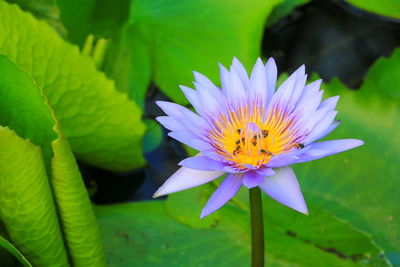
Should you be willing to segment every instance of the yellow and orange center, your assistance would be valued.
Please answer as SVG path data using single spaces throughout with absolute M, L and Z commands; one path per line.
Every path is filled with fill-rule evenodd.
M 295 148 L 303 148 L 303 144 L 296 142 L 297 133 L 292 128 L 295 121 L 284 114 L 276 110 L 271 110 L 265 120 L 265 109 L 257 108 L 250 110 L 246 107 L 242 107 L 235 111 L 231 111 L 228 115 L 222 114 L 214 123 L 214 127 L 210 133 L 211 142 L 217 153 L 224 157 L 226 161 L 231 162 L 234 167 L 240 170 L 247 169 L 249 164 L 256 168 L 267 163 L 273 156 L 287 152 Z

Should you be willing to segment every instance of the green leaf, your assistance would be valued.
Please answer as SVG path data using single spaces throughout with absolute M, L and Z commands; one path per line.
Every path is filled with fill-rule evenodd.
M 153 79 L 158 87 L 169 97 L 180 104 L 189 103 L 177 86 L 181 84 L 190 85 L 193 79 L 192 71 L 196 70 L 208 76 L 213 80 L 217 82 L 218 62 L 229 64 L 234 56 L 238 57 L 245 65 L 250 66 L 260 54 L 260 45 L 266 17 L 281 0 L 263 1 L 225 0 L 221 1 L 203 0 L 194 1 L 186 0 L 171 1 L 167 0 L 156 1 L 144 0 L 132 0 L 130 18 L 129 22 L 135 30 L 131 37 L 143 39 L 151 53 L 152 71 Z M 147 61 L 138 60 L 133 68 L 141 69 L 146 67 Z M 136 47 L 132 46 L 133 51 L 138 49 L 138 53 L 144 49 L 140 46 Z
M 67 36 L 69 40 L 73 43 L 78 45 L 82 45 L 87 37 L 91 33 L 91 26 L 88 22 L 92 14 L 92 11 L 95 5 L 96 0 L 88 0 L 84 1 L 76 0 L 57 0 L 58 5 L 60 9 L 60 14 L 61 20 L 68 32 Z
M 376 97 L 383 98 L 386 102 L 388 97 L 392 100 L 400 100 L 400 89 L 398 85 L 400 84 L 400 48 L 397 48 L 389 58 L 382 58 L 377 60 L 369 70 L 365 78 L 364 82 L 362 86 L 361 91 L 367 91 L 362 94 L 372 94 Z
M 45 104 L 45 99 L 41 94 L 40 90 L 34 83 L 31 78 L 18 68 L 9 59 L 0 54 L 0 68 L 2 75 L 0 82 L 0 114 L 0 125 L 8 126 L 15 131 L 22 138 L 31 140 L 35 145 L 41 147 L 45 163 L 48 169 L 50 168 L 50 162 L 53 154 L 50 142 L 56 138 L 56 135 L 52 129 L 54 122 L 52 115 L 49 109 Z
M 400 2 L 397 0 L 382 0 L 378 1 L 374 0 L 346 0 L 346 1 L 359 8 L 364 9 L 369 12 L 375 13 L 379 15 L 390 17 L 396 19 L 400 19 Z
M 48 171 L 51 176 L 50 180 L 62 227 L 71 260 L 75 266 L 104 266 L 104 256 L 102 244 L 90 201 L 81 176 L 72 153 L 56 122 L 53 112 L 46 102 L 41 90 L 27 74 L 20 70 L 10 61 L 5 57 L 0 55 L 0 69 L 4 76 L 0 81 L 0 95 L 2 95 L 0 109 L 5 116 L 1 117 L 0 124 L 9 126 L 24 137 L 29 139 L 36 144 L 42 147 L 46 154 L 44 158 Z M 21 239 L 14 242 L 28 242 L 29 240 Z
M 0 56 L 0 68 L 4 76 L 0 81 L 1 109 L 1 113 L 5 115 L 1 117 L 0 124 L 9 126 L 24 137 L 28 138 L 48 152 L 44 157 L 51 180 L 50 180 L 62 227 L 71 260 L 75 266 L 103 266 L 104 256 L 97 226 L 88 195 L 74 158 L 70 150 L 68 143 L 62 135 L 53 113 L 42 94 L 41 90 L 28 75 L 18 68 L 4 56 Z
M 329 91 L 336 92 L 340 91 L 341 99 L 338 106 L 338 118 L 344 123 L 330 135 L 328 139 L 353 138 L 358 138 L 366 142 L 362 147 L 337 155 L 306 164 L 298 165 L 295 169 L 307 197 L 308 202 L 316 203 L 334 215 L 347 221 L 356 227 L 369 233 L 377 244 L 384 249 L 386 255 L 394 265 L 400 264 L 400 232 L 400 222 L 394 218 L 400 213 L 400 208 L 398 204 L 400 200 L 400 181 L 397 176 L 400 171 L 398 163 L 400 159 L 399 154 L 400 148 L 396 138 L 400 127 L 400 115 L 399 102 L 384 96 L 386 92 L 382 91 L 381 98 L 368 89 L 372 89 L 368 83 L 372 80 L 368 74 L 365 85 L 359 92 L 345 90 L 338 80 L 334 80 L 327 86 Z M 397 70 L 393 69 L 391 75 L 396 75 Z M 393 86 L 387 85 L 394 90 L 399 90 Z M 376 84 L 381 83 L 378 78 Z
M 162 265 L 193 266 L 247 266 L 250 262 L 250 241 L 249 214 L 229 205 L 221 210 L 221 220 L 210 229 L 195 229 L 171 219 L 165 210 L 163 201 L 155 201 L 129 204 L 102 206 L 97 206 L 95 210 L 105 243 L 109 266 L 156 266 Z M 370 252 L 373 256 L 378 251 L 366 235 L 357 231 L 346 224 L 325 213 L 318 225 L 309 223 L 308 218 L 292 212 L 292 216 L 283 227 L 274 221 L 266 221 L 266 259 L 270 266 L 364 266 L 368 260 L 364 254 L 359 255 L 360 252 Z M 285 229 L 293 229 L 293 223 L 302 227 L 302 233 L 286 232 Z M 350 249 L 355 254 L 345 255 L 339 249 Z M 309 237 L 314 235 L 311 240 L 303 238 L 305 232 Z M 323 235 L 329 235 L 325 240 Z
M 297 7 L 301 5 L 303 5 L 311 1 L 309 0 L 285 0 L 285 1 L 274 8 L 270 16 L 268 17 L 267 26 L 270 26 L 277 22 L 280 19 L 288 15 Z
M 26 71 L 43 90 L 61 125 L 66 136 L 69 140 L 73 151 L 79 160 L 107 169 L 117 171 L 125 171 L 142 166 L 144 162 L 141 149 L 141 139 L 144 133 L 144 126 L 140 120 L 141 114 L 139 108 L 124 95 L 116 91 L 113 83 L 105 77 L 103 73 L 97 71 L 93 62 L 90 58 L 81 55 L 77 48 L 66 43 L 47 25 L 43 22 L 35 20 L 30 14 L 23 12 L 16 6 L 0 1 L 0 54 L 4 54 L 20 68 Z
M 1 236 L 0 237 L 0 261 L 3 266 L 19 266 L 30 267 L 32 266 L 28 261 L 11 243 Z
M 162 131 L 161 127 L 156 121 L 148 119 L 144 120 L 144 121 L 146 125 L 146 133 L 144 137 L 143 144 L 143 149 L 144 153 L 148 153 L 156 149 L 160 144 L 162 140 Z
M 192 189 L 183 191 L 169 196 L 166 201 L 166 208 L 169 215 L 177 221 L 190 226 L 194 228 L 205 229 L 210 228 L 216 225 L 221 219 L 221 213 L 215 213 L 208 216 L 201 220 L 199 219 L 200 217 L 201 211 L 209 198 L 210 198 L 212 191 L 216 189 L 216 186 L 210 183 L 201 187 L 197 187 Z
M 64 245 L 50 186 L 42 159 L 40 149 L 28 141 L 20 138 L 12 131 L 7 128 L 0 127 L 0 185 L 0 216 L 13 243 L 30 262 L 35 266 L 68 266 L 67 254 Z
M 76 0 L 57 0 L 61 11 L 61 18 L 68 31 L 68 36 L 70 41 L 81 46 L 84 42 L 88 35 L 93 34 L 97 37 L 109 37 L 113 38 L 119 31 L 123 24 L 127 21 L 129 12 L 129 0 L 119 0 L 117 4 L 112 0 L 88 0 L 84 1 Z
M 55 0 L 37 0 L 33 1 L 27 0 L 6 0 L 7 2 L 12 3 L 16 3 L 24 10 L 32 13 L 36 18 L 45 20 L 48 24 L 52 26 L 63 38 L 66 34 L 66 30 L 61 22 L 60 15 L 60 11 L 58 6 Z
M 117 40 L 110 45 L 110 50 L 105 67 L 105 71 L 109 77 L 115 80 L 117 89 L 127 94 L 129 98 L 135 101 L 142 110 L 144 106 L 146 92 L 151 80 L 151 61 L 149 48 L 143 38 L 139 37 L 140 32 L 128 24 L 123 27 Z
M 51 182 L 54 192 L 64 234 L 73 266 L 97 266 L 95 267 L 105 266 L 105 262 L 103 245 L 93 211 L 89 197 L 75 160 L 66 139 L 61 134 L 56 124 L 55 130 L 59 135 L 58 139 L 52 142 L 52 146 L 54 150 L 54 157 L 52 161 L 52 175 Z

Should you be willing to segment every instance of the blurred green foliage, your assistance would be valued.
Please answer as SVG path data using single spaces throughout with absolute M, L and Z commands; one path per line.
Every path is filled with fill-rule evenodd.
M 128 171 L 145 166 L 144 153 L 155 151 L 162 139 L 162 129 L 151 119 L 142 120 L 149 85 L 154 84 L 173 101 L 183 104 L 188 103 L 178 88 L 179 84 L 190 85 L 193 70 L 202 72 L 218 84 L 217 62 L 227 64 L 236 55 L 249 69 L 260 53 L 260 45 L 265 24 L 272 25 L 308 0 L 245 1 L 135 0 L 112 1 L 108 0 L 43 0 L 39 1 L 10 0 L 0 2 L 0 190 L 0 266 L 105 266 L 105 257 L 109 266 L 246 266 L 250 260 L 250 238 L 247 191 L 243 189 L 227 206 L 204 220 L 199 219 L 200 211 L 217 185 L 211 184 L 172 195 L 166 200 L 128 204 L 96 206 L 94 212 L 75 159 L 111 171 Z M 359 91 L 351 91 L 336 79 L 324 85 L 327 95 L 341 94 L 338 118 L 344 122 L 328 139 L 357 138 L 366 141 L 364 146 L 334 157 L 294 166 L 310 210 L 310 216 L 305 217 L 264 196 L 264 210 L 267 265 L 275 266 L 381 266 L 400 265 L 400 223 L 397 217 L 400 213 L 399 146 L 397 140 L 399 125 L 400 50 L 398 49 L 388 58 L 379 59 L 368 72 Z M 400 19 L 400 6 L 397 0 L 373 1 L 348 0 L 353 6 L 393 19 Z

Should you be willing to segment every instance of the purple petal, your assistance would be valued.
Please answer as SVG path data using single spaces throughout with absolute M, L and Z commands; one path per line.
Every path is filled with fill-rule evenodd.
M 172 117 L 179 118 L 183 116 L 180 110 L 185 107 L 183 107 L 174 103 L 163 101 L 156 101 L 156 104 L 168 115 Z
M 334 154 L 342 152 L 359 146 L 364 144 L 364 142 L 360 140 L 354 139 L 344 139 L 340 140 L 333 140 L 309 144 L 310 149 L 304 153 L 299 156 L 301 158 L 296 162 L 305 162 L 318 159 L 324 157 Z
M 260 185 L 264 182 L 265 177 L 254 171 L 249 171 L 245 173 L 244 174 L 243 181 L 243 185 L 248 188 L 253 188 Z
M 208 130 L 209 126 L 208 122 L 198 115 L 185 107 L 179 105 L 174 103 L 162 101 L 156 101 L 156 104 L 168 115 L 180 121 L 184 120 L 185 121 L 185 126 L 187 126 L 186 124 L 189 124 L 188 130 L 195 128 L 196 129 Z
M 230 100 L 230 101 L 234 106 L 235 107 L 243 106 L 246 102 L 247 98 L 247 94 L 242 82 L 241 81 L 238 75 L 235 70 L 235 69 L 232 68 L 230 72 L 230 77 L 231 81 L 230 86 L 226 91 L 226 95 Z
M 249 96 L 250 104 L 252 101 L 261 106 L 265 106 L 266 104 L 265 105 L 267 98 L 267 76 L 265 71 L 265 67 L 261 59 L 259 57 L 252 71 L 250 81 L 251 86 L 250 87 Z
M 323 138 L 335 129 L 341 124 L 341 121 L 337 120 L 333 121 L 332 123 L 324 133 L 322 133 L 319 139 L 322 139 Z
M 330 113 L 330 108 L 328 107 L 325 107 L 321 108 L 312 113 L 307 119 L 302 127 L 304 129 L 308 132 L 312 131 L 312 130 L 315 126 L 318 123 L 326 116 L 329 111 Z
M 234 56 L 232 63 L 232 67 L 238 75 L 241 81 L 245 88 L 248 88 L 249 86 L 249 79 L 248 74 L 245 68 L 241 62 L 235 57 Z
M 289 104 L 287 104 L 290 109 L 287 111 L 292 111 L 296 106 L 296 104 L 298 101 L 304 89 L 306 84 L 307 76 L 305 73 L 305 67 L 306 66 L 302 65 L 297 72 L 297 75 L 296 82 L 294 86 L 292 94 L 288 103 Z
M 230 200 L 237 192 L 240 188 L 242 184 L 243 174 L 229 174 L 220 185 L 213 194 L 203 209 L 201 213 L 201 219 L 217 210 Z
M 192 169 L 207 171 L 222 171 L 225 166 L 224 164 L 218 161 L 209 158 L 205 156 L 198 156 L 194 157 L 191 157 L 184 160 L 179 163 L 180 166 L 183 166 Z
M 154 193 L 153 198 L 159 197 L 160 196 L 169 194 L 194 187 L 207 183 L 215 179 L 224 174 L 224 172 L 214 171 L 202 171 L 190 169 L 185 167 L 181 167 Z
M 180 87 L 185 96 L 199 114 L 203 114 L 201 112 L 201 104 L 200 99 L 198 93 L 194 90 L 188 87 L 184 86 L 181 85 Z
M 305 144 L 308 144 L 315 141 L 316 140 L 320 139 L 321 137 L 327 130 L 332 124 L 337 113 L 337 111 L 330 111 L 332 112 L 328 112 L 324 118 L 315 125 L 313 129 L 309 134 L 304 141 Z
M 258 172 L 257 173 L 263 176 L 270 176 L 275 174 L 275 171 L 271 168 L 263 166 L 258 169 L 254 171 Z
M 199 109 L 199 113 L 202 114 L 208 115 L 211 117 L 218 117 L 218 113 L 219 114 L 223 113 L 223 103 L 219 103 L 207 90 L 201 90 L 197 92 L 200 100 L 201 107 L 200 105 Z
M 187 131 L 176 131 L 168 133 L 169 136 L 179 141 L 180 142 L 185 144 L 199 151 L 208 150 L 212 149 L 213 147 L 208 143 L 198 138 L 198 137 L 191 133 Z
M 304 148 L 289 152 L 284 154 L 280 154 L 273 157 L 270 160 L 266 165 L 268 167 L 272 167 L 274 168 L 287 166 L 297 162 L 298 158 L 299 160 L 299 155 L 300 155 L 310 149 L 310 147 L 306 147 Z
M 205 76 L 197 72 L 193 72 L 196 82 L 194 82 L 195 88 L 196 86 L 197 91 L 206 90 L 212 97 L 216 99 L 216 101 L 220 103 L 224 103 L 225 99 L 222 93 L 221 89 L 216 86 Z
M 186 130 L 186 127 L 183 125 L 176 119 L 172 117 L 168 116 L 160 116 L 155 119 L 166 128 L 171 131 L 181 131 Z
M 221 82 L 222 90 L 226 97 L 227 93 L 227 89 L 228 91 L 231 86 L 231 83 L 230 74 L 228 70 L 221 64 L 219 62 L 220 74 L 220 78 Z
M 308 215 L 308 210 L 304 199 L 302 194 L 296 177 L 291 167 L 283 167 L 281 168 L 275 169 L 276 173 L 275 175 L 266 177 L 263 184 L 259 186 L 264 192 L 274 199 L 283 204 L 295 210 Z
M 323 94 L 323 91 L 317 91 L 319 90 L 314 91 L 314 89 L 305 89 L 303 93 L 305 96 L 304 98 L 303 94 L 297 104 L 296 108 L 294 112 L 300 114 L 301 118 L 300 122 L 298 123 L 303 123 L 307 121 L 317 109 L 321 102 Z M 312 86 L 316 88 L 319 83 L 320 85 L 320 81 L 315 81 L 316 85 Z M 313 84 L 308 84 L 306 88 L 311 85 Z
M 277 67 L 275 62 L 273 58 L 271 58 L 273 57 L 269 58 L 265 66 L 265 70 L 267 78 L 267 92 L 266 105 L 268 105 L 272 98 L 274 94 L 276 85 L 277 77 Z
M 201 153 L 205 156 L 214 160 L 218 161 L 222 161 L 223 159 L 223 157 L 219 154 L 213 150 L 202 150 Z
M 319 109 L 326 107 L 328 107 L 329 111 L 333 111 L 336 107 L 337 104 L 340 97 L 341 96 L 334 96 L 329 98 L 328 98 L 322 102 L 318 108 Z
M 296 82 L 297 77 L 297 73 L 295 72 L 294 72 L 281 84 L 276 92 L 272 98 L 269 107 L 279 107 L 282 111 L 284 107 L 285 107 L 289 100 L 292 94 L 293 88 Z

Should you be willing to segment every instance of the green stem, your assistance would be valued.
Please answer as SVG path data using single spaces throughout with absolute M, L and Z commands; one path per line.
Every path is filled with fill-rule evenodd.
M 250 203 L 251 225 L 252 254 L 252 267 L 264 267 L 264 236 L 263 217 L 262 204 L 261 193 L 260 188 L 256 187 L 249 190 Z

